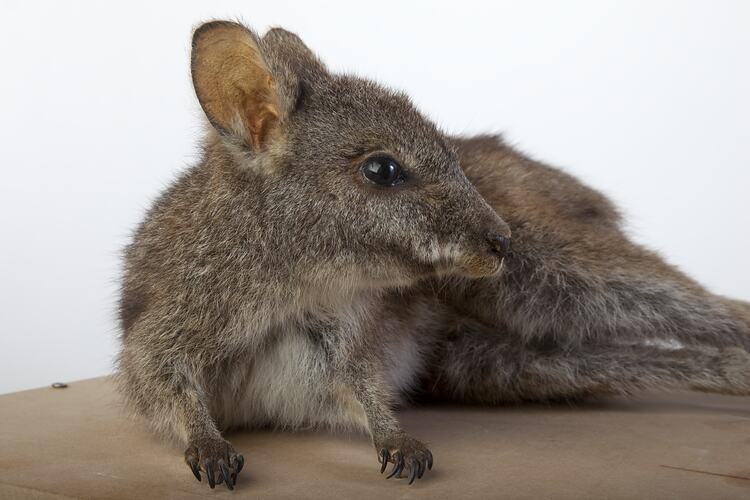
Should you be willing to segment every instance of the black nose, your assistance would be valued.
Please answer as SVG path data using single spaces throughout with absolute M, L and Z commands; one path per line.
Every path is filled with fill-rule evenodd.
M 492 234 L 487 235 L 487 240 L 491 247 L 491 251 L 497 255 L 501 258 L 505 258 L 510 256 L 511 252 L 511 241 L 509 237 L 498 235 Z

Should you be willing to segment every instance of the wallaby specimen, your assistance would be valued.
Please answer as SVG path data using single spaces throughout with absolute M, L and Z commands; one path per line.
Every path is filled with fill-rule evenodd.
M 272 28 L 263 38 L 235 22 L 210 22 L 195 30 L 192 46 L 192 76 L 197 97 L 211 124 L 201 162 L 178 179 L 154 205 L 127 248 L 120 309 L 123 334 L 117 381 L 129 405 L 156 429 L 188 446 L 184 457 L 197 479 L 233 488 L 245 461 L 221 435 L 224 429 L 243 427 L 349 426 L 369 430 L 383 472 L 391 462 L 390 477 L 405 475 L 410 484 L 432 467 L 433 456 L 425 445 L 402 431 L 392 409 L 412 394 L 484 403 L 526 400 L 552 400 L 647 389 L 689 388 L 744 396 L 750 392 L 750 305 L 714 296 L 648 251 L 627 240 L 611 202 L 568 175 L 522 156 L 496 137 L 458 138 L 446 136 L 414 109 L 407 97 L 363 79 L 331 73 L 294 33 Z

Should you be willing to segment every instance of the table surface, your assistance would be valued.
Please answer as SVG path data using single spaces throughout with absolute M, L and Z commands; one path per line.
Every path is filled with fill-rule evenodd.
M 227 436 L 247 460 L 234 493 L 218 486 L 215 491 L 196 481 L 182 459 L 182 451 L 153 437 L 142 423 L 125 417 L 111 382 L 107 377 L 76 382 L 63 389 L 44 388 L 0 396 L 0 498 L 229 498 L 357 498 L 390 499 L 451 498 L 576 499 L 597 498 L 709 499 L 750 498 L 750 398 L 737 398 L 691 393 L 648 395 L 633 400 L 613 399 L 574 406 L 538 406 L 482 407 L 438 406 L 420 407 L 401 412 L 404 427 L 415 436 L 429 443 L 435 457 L 435 468 L 410 487 L 403 479 L 384 480 L 367 436 L 315 432 L 242 432 Z

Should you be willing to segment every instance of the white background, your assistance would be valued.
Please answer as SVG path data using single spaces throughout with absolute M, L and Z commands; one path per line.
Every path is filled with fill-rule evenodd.
M 510 141 L 537 158 L 567 169 L 612 196 L 625 211 L 633 237 L 655 248 L 718 293 L 750 300 L 749 237 L 750 137 L 750 1 L 448 2 L 251 2 L 121 2 L 2 1 L 0 13 L 0 393 L 109 373 L 117 344 L 114 309 L 119 251 L 152 199 L 174 175 L 192 161 L 203 122 L 190 85 L 188 62 L 190 31 L 197 22 L 214 17 L 240 17 L 260 32 L 275 24 L 295 31 L 335 69 L 353 71 L 407 91 L 424 111 L 450 132 L 502 131 Z

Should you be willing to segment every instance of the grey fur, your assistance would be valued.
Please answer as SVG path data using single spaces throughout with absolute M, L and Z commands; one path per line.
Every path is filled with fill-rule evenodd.
M 234 23 L 216 22 L 200 26 L 194 37 L 193 79 L 198 87 L 206 74 L 197 44 L 221 31 L 242 40 L 263 57 L 257 67 L 271 75 L 275 117 L 259 125 L 218 113 L 211 87 L 197 91 L 211 123 L 202 160 L 178 179 L 153 206 L 126 249 L 121 301 L 122 340 L 118 384 L 129 406 L 159 432 L 186 445 L 186 460 L 198 478 L 202 469 L 212 485 L 221 479 L 231 487 L 244 460 L 221 435 L 228 428 L 335 426 L 367 429 L 380 459 L 394 463 L 394 473 L 421 477 L 433 460 L 428 448 L 402 431 L 392 409 L 414 395 L 493 403 L 524 400 L 553 400 L 641 390 L 686 388 L 746 396 L 750 387 L 750 305 L 714 296 L 623 234 L 618 213 L 607 199 L 564 173 L 526 158 L 495 137 L 457 138 L 446 136 L 414 109 L 407 97 L 360 78 L 331 74 L 296 35 L 276 28 L 262 38 Z M 402 187 L 380 188 L 368 184 L 358 168 L 365 157 L 374 151 L 388 152 L 400 161 L 410 175 Z M 514 254 L 502 263 L 487 244 L 487 234 L 509 236 L 512 228 Z

